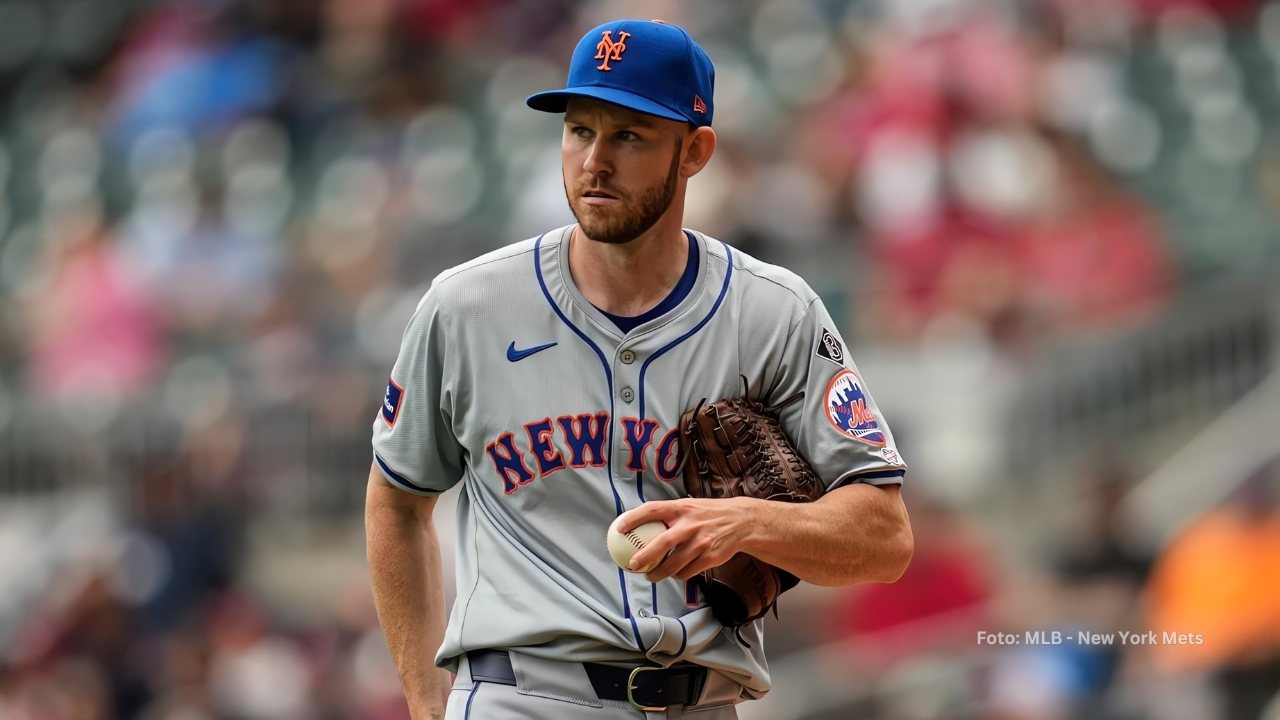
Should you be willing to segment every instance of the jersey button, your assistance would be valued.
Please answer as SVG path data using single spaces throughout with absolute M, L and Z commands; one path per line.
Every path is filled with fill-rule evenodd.
M 621 389 L 620 395 L 622 400 L 627 403 L 631 403 L 635 399 L 635 394 L 632 388 L 628 387 L 625 387 Z
M 637 616 L 641 618 L 647 618 L 651 615 L 647 610 L 643 609 L 638 609 Z
M 620 359 L 622 363 L 627 364 L 632 364 L 635 360 L 635 354 L 629 350 L 624 350 L 620 355 Z

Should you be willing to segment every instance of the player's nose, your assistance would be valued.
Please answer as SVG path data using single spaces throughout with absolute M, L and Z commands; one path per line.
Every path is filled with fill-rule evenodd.
M 587 148 L 582 167 L 585 172 L 591 175 L 606 175 L 613 173 L 613 159 L 611 149 L 608 143 L 597 137 Z

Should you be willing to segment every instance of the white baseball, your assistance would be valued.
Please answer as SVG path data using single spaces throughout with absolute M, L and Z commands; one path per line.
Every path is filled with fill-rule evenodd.
M 618 529 L 619 522 L 617 518 L 611 525 L 607 532 L 606 543 L 609 554 L 619 566 L 628 571 L 640 573 L 647 573 L 659 564 L 660 560 L 652 563 L 647 567 L 633 571 L 628 567 L 633 556 L 667 528 L 664 523 L 657 521 L 652 521 L 639 525 L 627 533 L 621 533 Z

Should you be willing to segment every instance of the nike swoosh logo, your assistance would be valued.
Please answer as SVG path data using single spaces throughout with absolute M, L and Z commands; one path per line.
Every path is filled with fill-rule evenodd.
M 506 357 L 511 362 L 516 362 L 521 360 L 541 351 L 559 344 L 554 342 L 517 351 L 514 341 L 507 347 Z

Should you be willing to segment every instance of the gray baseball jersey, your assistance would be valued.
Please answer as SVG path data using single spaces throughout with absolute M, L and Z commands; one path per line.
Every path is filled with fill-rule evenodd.
M 408 325 L 373 432 L 374 459 L 392 485 L 413 493 L 436 494 L 462 482 L 458 506 L 457 595 L 437 662 L 454 669 L 459 655 L 474 649 L 511 649 L 549 659 L 602 662 L 691 661 L 728 676 L 756 698 L 770 689 L 758 622 L 741 630 L 745 644 L 715 621 L 693 587 L 673 578 L 654 584 L 615 565 L 605 548 L 605 530 L 618 515 L 646 501 L 684 497 L 677 423 L 683 412 L 700 402 L 749 393 L 769 405 L 804 390 L 804 399 L 785 408 L 781 420 L 788 435 L 831 488 L 847 482 L 900 483 L 906 468 L 887 427 L 821 301 L 803 280 L 787 270 L 758 261 L 716 240 L 691 232 L 699 269 L 688 294 L 675 308 L 625 333 L 580 294 L 568 270 L 567 250 L 573 225 L 486 254 L 436 277 Z

